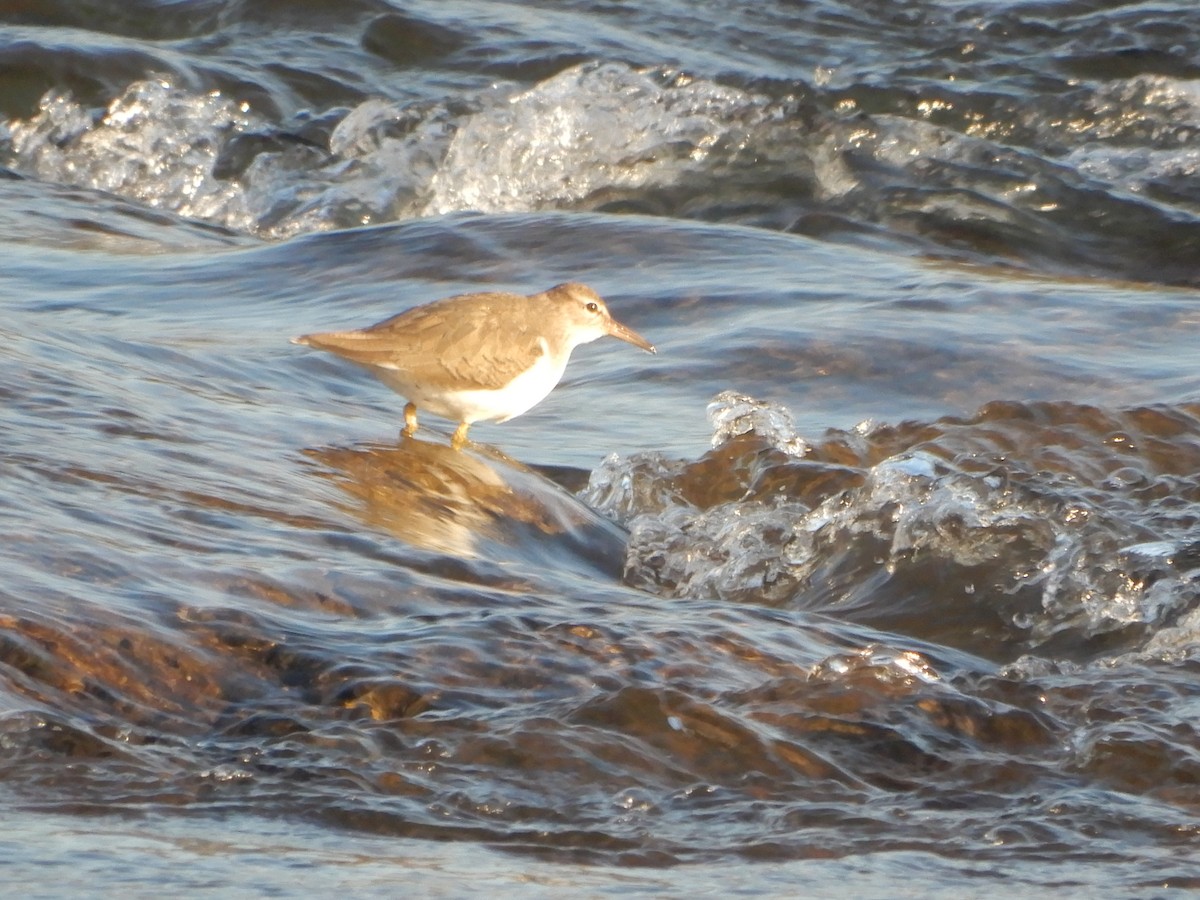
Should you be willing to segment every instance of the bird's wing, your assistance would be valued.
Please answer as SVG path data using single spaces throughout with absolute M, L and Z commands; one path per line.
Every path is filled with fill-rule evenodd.
M 361 330 L 308 335 L 298 339 L 301 343 L 333 353 L 361 365 L 402 371 L 415 379 L 430 383 L 467 382 L 490 388 L 501 388 L 530 366 L 545 349 L 534 331 L 541 317 L 512 314 L 538 311 L 529 309 L 530 299 L 518 294 L 496 293 L 460 295 L 420 306 Z

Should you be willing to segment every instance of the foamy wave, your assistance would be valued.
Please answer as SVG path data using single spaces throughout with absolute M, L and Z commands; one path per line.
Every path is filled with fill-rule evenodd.
M 603 189 L 632 189 L 676 183 L 724 141 L 736 143 L 745 138 L 740 132 L 762 119 L 767 99 L 735 89 L 659 71 L 640 71 L 612 63 L 577 66 L 462 121 L 451 140 L 444 162 L 433 179 L 427 212 L 440 213 L 463 209 L 511 211 L 577 202 Z
M 108 191 L 186 216 L 270 237 L 464 210 L 496 212 L 569 206 L 601 192 L 673 185 L 717 152 L 733 153 L 768 107 L 765 98 L 665 71 L 640 71 L 615 63 L 589 63 L 571 68 L 527 90 L 496 89 L 471 98 L 403 106 L 380 99 L 368 100 L 349 112 L 330 134 L 327 149 L 293 138 L 221 93 L 193 94 L 162 80 L 137 81 L 100 113 L 88 111 L 66 93 L 47 93 L 33 118 L 7 123 L 14 167 L 44 180 Z
M 102 190 L 192 218 L 215 222 L 239 230 L 254 230 L 256 218 L 247 205 L 245 191 L 238 183 L 215 178 L 213 173 L 222 149 L 232 137 L 264 126 L 249 109 L 215 93 L 197 95 L 177 90 L 164 80 L 136 82 L 95 116 L 65 93 L 51 92 L 42 97 L 37 115 L 28 120 L 8 123 L 15 167 L 42 180 Z
M 1064 640 L 1076 647 L 1120 634 L 1132 640 L 1169 625 L 1193 604 L 1200 558 L 1191 524 L 1157 520 L 1154 504 L 1141 508 L 1138 499 L 1147 493 L 1144 480 L 1132 481 L 1126 505 L 1093 501 L 1072 473 L 1045 472 L 1041 459 L 1025 459 L 1012 448 L 1031 417 L 1015 415 L 996 426 L 955 420 L 862 432 L 834 432 L 810 446 L 792 430 L 787 409 L 726 392 L 713 401 L 714 451 L 692 464 L 652 454 L 604 460 L 581 496 L 586 502 L 624 523 L 630 532 L 625 577 L 635 586 L 671 596 L 746 602 L 823 611 L 881 625 L 899 617 L 936 618 L 952 631 L 963 621 L 962 639 L 974 646 L 973 629 L 987 629 L 990 649 L 1043 646 Z M 1110 467 L 1104 441 L 1080 448 L 1071 406 L 1061 410 L 1062 424 L 1031 435 L 1028 441 L 1065 441 L 1057 453 L 1084 469 Z M 1097 489 L 1125 494 L 1111 475 Z M 910 608 L 915 597 L 934 598 L 928 610 Z M 786 453 L 796 443 L 807 448 L 804 456 Z M 1147 543 L 1143 536 L 1156 530 L 1164 537 Z M 733 445 L 729 434 L 749 436 Z

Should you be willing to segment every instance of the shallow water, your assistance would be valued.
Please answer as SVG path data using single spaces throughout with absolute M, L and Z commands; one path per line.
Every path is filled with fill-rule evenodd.
M 790 893 L 801 879 L 815 895 L 974 894 L 1014 883 L 1067 895 L 1195 888 L 1200 528 L 1200 399 L 1196 371 L 1195 12 L 1187 3 L 1107 10 L 1074 4 L 766 4 L 735 11 L 690 5 L 460 3 L 412 7 L 189 3 L 1 10 L 0 138 L 11 176 L 0 182 L 1 357 L 0 736 L 5 880 L 35 895 L 264 885 L 283 895 L 414 882 L 430 893 L 519 892 Z M 295 334 L 373 322 L 418 303 L 481 287 L 528 292 L 570 279 L 589 282 L 659 355 L 604 340 L 578 349 L 560 387 L 532 412 L 502 425 L 478 424 L 464 453 L 446 446 L 451 424 L 430 419 L 416 441 L 398 438 L 403 401 L 356 369 L 287 342 Z

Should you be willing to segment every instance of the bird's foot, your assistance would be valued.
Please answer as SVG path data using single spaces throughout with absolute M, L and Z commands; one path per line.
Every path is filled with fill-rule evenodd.
M 410 402 L 405 405 L 404 414 L 405 426 L 401 433 L 404 437 L 412 437 L 416 434 L 418 427 L 415 404 Z
M 463 421 L 456 429 L 451 440 L 451 447 L 456 450 L 462 450 L 468 441 L 467 436 L 469 424 Z

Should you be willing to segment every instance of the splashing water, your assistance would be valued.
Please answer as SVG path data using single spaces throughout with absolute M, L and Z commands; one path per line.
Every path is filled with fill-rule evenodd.
M 175 89 L 166 80 L 135 82 L 95 118 L 66 94 L 52 90 L 39 103 L 39 113 L 27 121 L 9 123 L 13 150 L 21 168 L 44 180 L 104 190 L 188 217 L 214 221 L 238 230 L 252 230 L 255 223 L 241 186 L 212 175 L 222 148 L 231 138 L 265 125 L 245 104 L 237 104 L 215 92 L 197 96 Z
M 622 65 L 609 63 L 575 67 L 461 122 L 433 182 L 433 195 L 424 211 L 431 214 L 467 209 L 495 212 L 537 208 L 579 201 L 603 189 L 631 189 L 670 184 L 684 178 L 722 142 L 739 142 L 739 132 L 762 120 L 767 99 L 705 81 L 696 81 L 664 71 L 636 71 Z
M 104 190 L 180 214 L 271 237 L 466 210 L 493 212 L 570 205 L 600 192 L 672 185 L 689 175 L 714 152 L 735 153 L 751 130 L 769 114 L 766 98 L 665 70 L 636 70 L 616 62 L 572 67 L 529 89 L 496 88 L 469 99 L 405 105 L 374 98 L 355 106 L 333 129 L 324 148 L 273 127 L 247 107 L 214 91 L 199 96 L 160 80 L 136 82 L 95 117 L 66 93 L 48 92 L 32 119 L 9 122 L 14 166 L 45 180 Z
M 636 586 L 672 596 L 724 600 L 834 612 L 845 617 L 931 636 L 960 619 L 963 633 L 935 637 L 977 652 L 1004 654 L 1067 642 L 1076 647 L 1099 646 L 1123 634 L 1136 645 L 1139 634 L 1167 625 L 1189 610 L 1197 594 L 1195 532 L 1187 516 L 1176 522 L 1145 500 L 1116 505 L 1079 483 L 1078 472 L 1052 473 L 1043 461 L 1018 462 L 986 449 L 986 432 L 949 422 L 898 441 L 902 428 L 832 433 L 813 445 L 796 435 L 787 409 L 726 391 L 711 402 L 714 450 L 695 463 L 669 460 L 657 453 L 605 459 L 580 497 L 631 531 L 625 577 Z M 1055 442 L 1065 442 L 1080 456 L 1067 424 L 1029 436 L 1053 455 Z M 919 618 L 924 604 L 939 623 L 896 622 L 894 610 Z M 1145 483 L 1131 474 L 1127 479 L 1129 498 L 1145 496 Z M 1104 442 L 1095 441 L 1095 453 L 1107 453 Z M 1023 413 L 1005 425 L 1025 424 Z
M 772 446 L 793 457 L 803 457 L 810 449 L 806 441 L 796 434 L 795 424 L 790 411 L 784 407 L 768 403 L 731 391 L 725 391 L 716 396 L 707 408 L 708 419 L 714 430 L 712 446 L 717 448 L 737 437 L 752 433 L 762 438 Z

